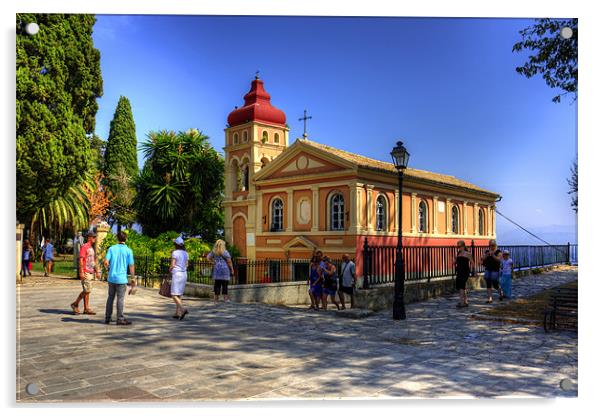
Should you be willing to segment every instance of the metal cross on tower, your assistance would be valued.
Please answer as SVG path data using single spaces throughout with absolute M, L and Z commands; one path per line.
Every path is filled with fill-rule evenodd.
M 299 121 L 303 121 L 304 123 L 304 129 L 303 138 L 307 138 L 308 137 L 307 132 L 307 120 L 313 119 L 312 118 L 312 116 L 307 116 L 307 110 L 304 110 L 304 116 L 301 118 L 299 118 Z
M 260 71 L 258 69 L 255 73 L 255 79 L 259 79 L 259 75 Z

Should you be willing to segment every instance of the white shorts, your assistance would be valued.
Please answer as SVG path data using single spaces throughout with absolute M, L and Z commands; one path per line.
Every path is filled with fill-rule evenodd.
M 187 272 L 183 271 L 183 272 L 172 272 L 171 291 L 171 295 L 179 296 L 183 295 L 186 284 L 187 278 Z

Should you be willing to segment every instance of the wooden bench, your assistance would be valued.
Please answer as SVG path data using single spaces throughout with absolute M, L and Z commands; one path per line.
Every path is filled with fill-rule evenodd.
M 545 332 L 562 327 L 568 329 L 573 329 L 577 330 L 578 324 L 578 292 L 576 288 L 556 288 L 550 298 L 550 302 L 547 309 L 544 314 L 544 328 Z

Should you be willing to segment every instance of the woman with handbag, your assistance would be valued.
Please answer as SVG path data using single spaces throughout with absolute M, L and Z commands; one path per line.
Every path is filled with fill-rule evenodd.
M 231 277 L 234 273 L 231 256 L 226 249 L 225 241 L 218 239 L 215 244 L 211 252 L 208 253 L 207 260 L 213 264 L 213 269 L 212 276 L 214 280 L 214 299 L 216 303 L 219 301 L 219 295 L 223 294 L 225 303 L 229 301 L 228 296 L 228 284 Z
M 171 274 L 171 296 L 176 306 L 176 314 L 172 317 L 181 320 L 188 314 L 188 310 L 183 307 L 182 296 L 185 289 L 187 278 L 188 255 L 185 249 L 184 242 L 181 236 L 174 240 L 175 248 L 171 255 L 171 261 L 169 269 Z

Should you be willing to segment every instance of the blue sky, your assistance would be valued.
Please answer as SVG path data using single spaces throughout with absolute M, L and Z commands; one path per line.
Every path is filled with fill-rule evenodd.
M 236 106 L 240 106 L 257 69 L 274 104 L 286 113 L 291 142 L 302 134 L 302 122 L 297 121 L 306 107 L 313 119 L 309 123 L 310 139 L 381 160 L 390 160 L 389 152 L 400 137 L 411 153 L 410 166 L 456 176 L 504 195 L 498 207 L 504 214 L 558 244 L 577 239 L 573 231 L 576 218 L 571 208 L 566 179 L 576 152 L 576 106 L 569 98 L 557 105 L 550 100 L 556 93 L 539 76 L 528 80 L 514 71 L 528 56 L 511 52 L 513 44 L 519 40 L 518 31 L 533 22 L 525 19 L 338 18 L 293 17 L 143 16 L 98 15 L 93 37 L 100 52 L 104 89 L 97 118 L 97 134 L 106 139 L 119 95 L 127 96 L 132 104 L 139 144 L 150 130 L 185 130 L 194 126 L 209 136 L 213 146 L 222 151 L 227 114 Z M 510 243 L 535 242 L 498 216 L 498 235 Z

